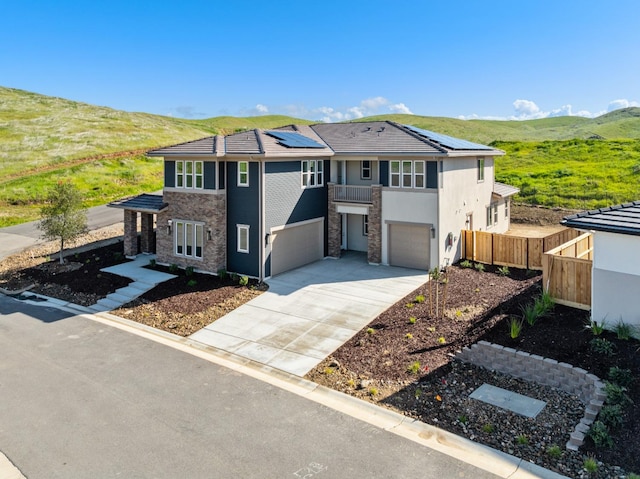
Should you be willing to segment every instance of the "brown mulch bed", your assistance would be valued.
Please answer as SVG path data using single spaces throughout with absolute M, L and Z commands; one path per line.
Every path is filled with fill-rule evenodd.
M 238 279 L 230 276 L 223 278 L 214 275 L 195 273 L 188 275 L 183 269 L 174 272 L 178 277 L 160 284 L 135 300 L 111 312 L 114 314 L 156 328 L 186 337 L 201 329 L 260 294 L 267 289 L 265 284 L 250 279 L 246 286 L 238 285 Z M 157 266 L 156 269 L 170 272 L 167 267 Z
M 306 376 L 315 382 L 396 410 L 404 414 L 478 441 L 572 477 L 582 477 L 584 455 L 589 454 L 602 461 L 599 472 L 588 477 L 623 477 L 619 466 L 640 472 L 640 461 L 636 453 L 640 446 L 640 381 L 635 381 L 627 393 L 636 403 L 624 410 L 624 427 L 611 432 L 615 442 L 625 447 L 595 448 L 591 440 L 576 453 L 564 450 L 570 434 L 583 413 L 584 405 L 576 398 L 558 391 L 453 361 L 453 355 L 465 346 L 484 340 L 577 365 L 607 380 L 611 366 L 629 369 L 636 379 L 640 372 L 640 343 L 635 340 L 622 340 L 608 332 L 600 336 L 613 345 L 615 353 L 611 356 L 595 352 L 589 343 L 595 337 L 585 326 L 589 320 L 586 312 L 558 305 L 549 316 L 539 319 L 533 327 L 525 324 L 518 339 L 511 339 L 508 323 L 510 317 L 522 317 L 521 306 L 534 301 L 541 293 L 539 273 L 511 269 L 508 276 L 500 275 L 496 267 L 487 267 L 485 272 L 454 266 L 449 268 L 444 314 L 435 319 L 435 286 L 426 284 L 383 313 Z M 532 421 L 470 399 L 469 394 L 485 382 L 546 401 L 545 415 Z M 552 457 L 547 451 L 553 444 L 561 447 L 561 458 Z

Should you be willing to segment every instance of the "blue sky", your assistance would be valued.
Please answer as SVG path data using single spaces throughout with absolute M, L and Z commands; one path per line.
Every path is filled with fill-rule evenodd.
M 4 19 L 0 31 L 0 85 L 119 109 L 191 118 L 231 115 L 285 114 L 313 120 L 338 121 L 376 114 L 397 112 L 463 118 L 525 119 L 567 114 L 594 116 L 623 106 L 640 106 L 640 3 L 636 0 L 516 0 L 502 1 L 366 0 L 275 1 L 61 0 L 9 0 L 1 7 Z

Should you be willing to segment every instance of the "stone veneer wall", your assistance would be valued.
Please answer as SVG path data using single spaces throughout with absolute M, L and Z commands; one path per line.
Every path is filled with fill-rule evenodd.
M 341 253 L 341 220 L 340 215 L 337 211 L 335 202 L 333 200 L 334 197 L 335 183 L 328 183 L 328 213 L 327 211 L 328 219 L 328 249 L 327 256 L 335 258 L 339 258 Z
M 192 266 L 198 270 L 214 273 L 221 269 L 226 269 L 226 241 L 227 237 L 226 224 L 226 196 L 224 192 L 217 194 L 196 193 L 192 191 L 186 192 L 165 191 L 163 195 L 164 201 L 169 204 L 168 208 L 157 215 L 156 256 L 158 263 L 171 264 L 176 264 L 181 267 Z M 174 233 L 173 228 L 170 234 L 167 234 L 167 223 L 169 219 L 174 221 L 181 220 L 204 223 L 203 259 L 188 258 L 175 255 L 173 243 Z M 211 240 L 208 239 L 208 230 L 211 230 Z
M 382 198 L 381 193 L 382 189 L 382 185 L 372 185 L 371 189 L 372 205 L 369 209 L 368 220 L 368 262 L 374 264 L 381 264 L 381 229 L 382 225 L 381 220 Z
M 601 409 L 606 396 L 604 389 L 604 384 L 598 377 L 572 365 L 551 359 L 491 343 L 484 341 L 480 341 L 469 348 L 465 348 L 457 354 L 456 359 L 522 379 L 557 388 L 570 394 L 577 395 L 586 406 L 584 416 L 571 434 L 565 447 L 570 450 L 577 450 L 584 442 L 585 435 Z

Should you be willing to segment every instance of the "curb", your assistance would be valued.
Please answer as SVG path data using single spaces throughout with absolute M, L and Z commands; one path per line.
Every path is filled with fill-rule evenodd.
M 5 454 L 0 451 L 0 479 L 26 479 L 19 469 L 9 460 Z
M 377 405 L 331 389 L 283 371 L 217 349 L 197 341 L 170 333 L 104 312 L 96 313 L 83 307 L 38 295 L 53 306 L 103 324 L 111 326 L 187 353 L 269 384 L 308 399 L 359 420 L 417 443 L 506 479 L 571 479 L 537 465 L 430 425 Z M 13 479 L 13 476 L 4 477 L 0 474 L 0 479 Z M 35 305 L 44 305 L 34 302 Z

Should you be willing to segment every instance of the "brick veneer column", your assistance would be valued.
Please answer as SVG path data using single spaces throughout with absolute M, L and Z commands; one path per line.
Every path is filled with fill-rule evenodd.
M 149 253 L 153 252 L 153 234 L 154 230 L 153 225 L 153 214 L 147 213 L 141 213 L 141 251 L 144 253 Z
M 369 207 L 368 224 L 368 263 L 381 264 L 381 199 L 382 185 L 372 185 L 371 190 L 372 206 Z
M 335 183 L 328 183 L 328 256 L 336 258 L 340 258 L 341 246 L 341 220 L 340 215 L 336 210 L 336 206 L 333 200 L 334 197 Z
M 128 257 L 136 255 L 138 251 L 137 232 L 137 211 L 125 210 L 124 213 L 124 254 Z

